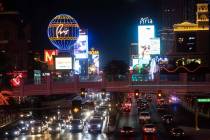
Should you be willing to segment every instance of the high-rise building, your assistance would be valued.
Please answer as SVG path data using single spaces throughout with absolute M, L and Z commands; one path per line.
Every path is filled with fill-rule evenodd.
M 196 0 L 177 0 L 173 1 L 167 0 L 161 0 L 161 27 L 164 28 L 172 28 L 172 27 L 175 23 L 179 23 L 183 21 L 195 22 L 195 14 L 196 9 L 195 4 L 196 6 Z
M 173 1 L 169 0 L 161 0 L 161 26 L 160 31 L 161 49 L 161 55 L 166 55 L 166 56 L 172 52 L 172 49 L 174 45 L 174 38 L 173 25 L 177 23 L 180 23 L 184 21 L 193 22 L 195 22 L 196 16 L 195 14 L 196 10 L 196 0 L 177 0 Z
M 28 68 L 28 61 L 29 53 L 28 53 L 31 48 L 31 29 L 29 25 L 25 23 L 21 17 L 21 15 L 16 11 L 5 11 L 2 4 L 0 4 L 0 53 L 8 58 L 9 58 L 7 63 L 11 66 L 11 68 L 19 70 L 27 70 Z
M 209 27 L 208 8 L 208 4 L 206 3 L 199 3 L 195 6 L 197 6 L 196 19 L 196 23 L 184 22 L 178 24 L 174 24 L 174 40 L 175 38 L 174 46 L 172 49 L 171 53 L 169 54 L 171 58 L 172 58 L 176 61 L 178 65 L 185 65 L 195 61 L 201 64 L 201 66 L 209 66 L 209 61 L 208 63 L 209 57 Z M 181 64 L 178 63 L 180 62 Z

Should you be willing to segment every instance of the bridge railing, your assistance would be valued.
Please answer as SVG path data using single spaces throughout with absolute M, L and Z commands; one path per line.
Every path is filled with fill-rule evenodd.
M 109 81 L 101 77 L 102 81 L 93 80 L 88 81 L 88 79 L 84 80 L 81 80 L 79 76 L 75 76 L 69 79 L 62 80 L 60 79 L 54 79 L 50 77 L 45 78 L 42 82 L 37 81 L 39 82 L 35 83 L 30 81 L 23 81 L 23 84 L 19 87 L 14 89 L 14 93 L 17 95 L 21 96 L 34 95 L 43 95 L 57 94 L 70 93 L 74 93 L 79 92 L 81 88 L 100 90 L 103 88 L 109 89 L 107 90 L 112 91 L 117 91 L 115 90 L 124 91 L 131 90 L 136 87 L 141 87 L 141 89 L 144 85 L 146 89 L 148 87 L 159 88 L 160 85 L 164 86 L 165 90 L 167 86 L 172 86 L 171 90 L 174 86 L 180 86 L 181 89 L 183 85 L 184 86 L 190 86 L 194 85 L 202 87 L 203 85 L 205 86 L 209 86 L 209 92 L 210 90 L 210 81 L 201 82 L 195 81 L 188 81 L 187 79 L 187 75 L 185 74 L 181 74 L 179 75 L 173 76 L 168 79 L 161 80 L 161 75 L 156 77 L 153 81 L 132 81 L 130 74 L 128 77 L 130 78 L 125 78 L 124 80 L 118 81 Z M 189 88 L 185 88 L 185 90 L 190 90 Z M 195 89 L 196 90 L 202 90 L 200 89 Z M 207 87 L 205 87 L 206 89 L 207 91 Z

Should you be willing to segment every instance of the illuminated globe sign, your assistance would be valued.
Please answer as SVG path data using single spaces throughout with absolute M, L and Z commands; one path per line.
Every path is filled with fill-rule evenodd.
M 79 36 L 79 26 L 76 20 L 72 17 L 66 14 L 62 14 L 58 15 L 52 19 L 48 26 L 48 30 L 47 31 L 48 37 L 51 42 L 54 46 L 58 48 L 59 51 L 69 51 L 70 49 L 74 44 L 77 40 Z

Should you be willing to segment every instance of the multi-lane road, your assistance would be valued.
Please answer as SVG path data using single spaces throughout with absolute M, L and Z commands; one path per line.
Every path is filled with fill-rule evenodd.
M 132 102 L 131 110 L 128 114 L 122 111 L 118 112 L 119 113 L 119 117 L 116 121 L 116 128 L 114 132 L 112 133 L 108 133 L 108 120 L 109 116 L 108 115 L 103 119 L 103 123 L 102 132 L 97 134 L 93 134 L 88 132 L 88 129 L 86 124 L 82 132 L 76 133 L 71 133 L 70 131 L 63 129 L 60 133 L 56 134 L 49 134 L 47 130 L 44 134 L 32 135 L 23 135 L 13 138 L 5 138 L 3 139 L 14 140 L 69 140 L 119 140 L 117 139 L 124 140 L 170 140 L 171 138 L 169 135 L 169 131 L 167 126 L 165 125 L 161 119 L 160 115 L 157 110 L 157 107 L 155 101 L 156 100 L 154 95 L 152 96 L 153 100 L 150 104 L 149 102 L 149 108 L 148 106 L 147 111 L 149 111 L 151 115 L 151 119 L 152 123 L 154 123 L 157 128 L 157 133 L 153 135 L 144 135 L 143 132 L 142 128 L 143 124 L 139 122 L 139 114 L 137 108 L 136 100 L 133 97 Z M 186 130 L 184 139 L 187 140 L 197 140 L 198 136 L 193 136 L 194 131 L 189 131 L 194 128 L 194 114 L 190 112 L 184 108 L 179 104 L 169 104 L 168 107 L 168 113 L 170 113 L 174 115 L 175 123 L 174 125 L 178 126 Z M 134 135 L 124 136 L 126 135 L 121 135 L 120 130 L 123 126 L 130 126 L 134 128 Z M 210 122 L 209 118 L 199 118 L 200 126 L 204 128 L 209 129 L 209 125 L 205 122 Z M 206 138 L 206 134 L 202 134 L 199 138 Z

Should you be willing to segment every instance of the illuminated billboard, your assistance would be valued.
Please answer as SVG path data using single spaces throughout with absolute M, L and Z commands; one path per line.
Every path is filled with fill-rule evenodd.
M 55 64 L 56 70 L 68 70 L 72 69 L 72 58 L 70 57 L 56 57 L 55 60 Z
M 44 62 L 45 62 L 49 65 L 53 65 L 54 63 L 53 55 L 54 56 L 58 55 L 58 50 L 44 50 Z
M 148 64 L 150 60 L 150 55 L 151 43 L 151 39 L 155 37 L 155 34 L 154 25 L 141 25 L 139 26 L 138 27 L 138 47 L 140 62 L 142 64 Z
M 77 41 L 74 46 L 74 54 L 76 59 L 81 59 L 88 58 L 88 37 L 87 32 L 83 32 L 81 29 L 79 37 Z
M 150 53 L 151 55 L 160 54 L 160 38 L 151 38 L 150 40 L 150 44 L 151 48 L 150 49 Z
M 75 74 L 80 74 L 81 72 L 81 67 L 80 62 L 77 58 L 76 60 L 75 58 L 74 65 Z
M 99 74 L 99 51 L 94 49 L 93 47 L 90 52 L 89 50 L 89 62 L 88 73 L 91 74 Z

